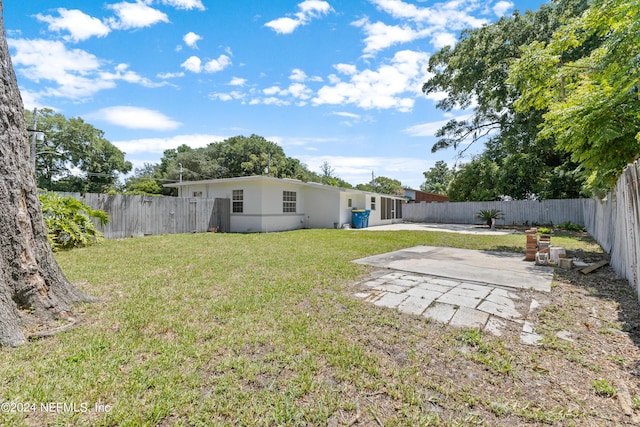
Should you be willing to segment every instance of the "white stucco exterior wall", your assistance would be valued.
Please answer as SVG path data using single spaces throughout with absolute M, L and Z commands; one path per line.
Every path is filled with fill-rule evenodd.
M 315 183 L 306 183 L 296 180 L 257 176 L 184 183 L 172 185 L 178 188 L 180 197 L 229 198 L 232 204 L 230 223 L 230 231 L 243 233 L 256 232 L 270 232 L 291 230 L 303 228 L 328 228 L 341 227 L 345 224 L 352 224 L 352 209 L 370 209 L 369 226 L 389 224 L 403 221 L 400 218 L 381 220 L 381 198 L 384 197 L 395 200 L 405 200 L 400 197 L 320 185 Z M 296 212 L 283 212 L 283 191 L 296 192 Z M 243 190 L 243 213 L 233 213 L 233 190 Z M 372 209 L 371 197 L 375 197 L 375 209 Z

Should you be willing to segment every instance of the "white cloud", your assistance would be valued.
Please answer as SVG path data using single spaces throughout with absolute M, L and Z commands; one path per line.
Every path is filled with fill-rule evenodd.
M 492 9 L 495 14 L 499 17 L 503 17 L 507 12 L 509 10 L 513 8 L 514 7 L 514 3 L 510 1 L 498 1 L 493 7 Z
M 168 16 L 159 10 L 151 8 L 146 4 L 142 2 L 130 3 L 126 2 L 122 2 L 106 6 L 115 12 L 117 18 L 110 18 L 109 21 L 110 28 L 123 30 L 130 29 L 148 27 L 160 22 L 169 23 Z
M 399 25 L 391 25 L 381 22 L 370 23 L 367 17 L 354 21 L 352 25 L 362 28 L 365 35 L 363 52 L 368 56 L 394 45 L 431 37 L 434 33 L 439 35 L 430 39 L 437 49 L 444 43 L 449 44 L 450 38 L 446 39 L 441 35 L 468 28 L 477 28 L 489 22 L 485 19 L 475 17 L 471 13 L 481 9 L 482 3 L 473 1 L 457 0 L 435 4 L 431 7 L 421 7 L 398 0 L 369 0 L 382 11 L 387 13 L 396 19 L 403 22 Z
M 232 86 L 242 86 L 246 85 L 247 81 L 247 80 L 243 78 L 233 77 L 231 81 L 228 84 Z
M 314 105 L 330 104 L 335 105 L 354 104 L 361 108 L 369 109 L 373 108 L 384 109 L 394 108 L 403 112 L 409 112 L 413 107 L 416 96 L 420 95 L 422 83 L 428 79 L 427 69 L 429 56 L 425 53 L 405 50 L 397 52 L 389 63 L 380 65 L 376 71 L 368 69 L 361 71 L 346 68 L 349 72 L 349 81 L 343 81 L 336 76 L 330 76 L 331 84 L 321 87 L 312 101 Z
M 60 17 L 56 17 L 49 15 L 37 14 L 36 18 L 41 21 L 49 24 L 49 30 L 58 32 L 67 30 L 70 34 L 64 37 L 65 40 L 76 42 L 82 41 L 90 38 L 94 36 L 100 37 L 104 37 L 110 33 L 110 28 L 97 18 L 92 17 L 79 10 L 71 10 L 60 8 L 56 10 Z
M 306 74 L 303 70 L 299 69 L 293 69 L 289 77 L 289 79 L 294 81 L 303 82 L 307 79 L 307 75 Z
M 196 9 L 203 11 L 206 10 L 201 0 L 162 0 L 162 4 L 174 7 L 178 9 L 183 9 L 187 10 Z
M 86 117 L 92 119 L 105 121 L 111 124 L 131 129 L 144 129 L 160 131 L 166 131 L 176 129 L 182 124 L 171 119 L 159 111 L 136 107 L 126 106 L 115 106 L 102 109 L 96 112 L 88 114 Z
M 431 40 L 432 45 L 437 49 L 441 49 L 447 46 L 454 46 L 457 42 L 457 36 L 449 32 L 439 32 L 434 34 Z
M 194 73 L 199 73 L 203 71 L 209 73 L 215 73 L 223 70 L 232 64 L 231 59 L 226 55 L 222 54 L 216 59 L 211 60 L 206 62 L 203 67 L 201 58 L 195 56 L 191 56 L 180 65 L 185 69 Z
M 294 32 L 297 27 L 303 24 L 303 22 L 299 20 L 286 17 L 282 17 L 271 21 L 264 25 L 271 28 L 277 33 L 282 34 L 289 34 Z
M 433 29 L 425 29 L 420 31 L 412 29 L 407 25 L 400 26 L 394 25 L 390 25 L 380 22 L 371 23 L 366 19 L 362 19 L 351 24 L 363 28 L 366 35 L 365 44 L 364 53 L 369 54 L 379 51 L 396 44 L 406 43 L 429 36 Z
M 81 101 L 92 96 L 101 90 L 114 88 L 119 80 L 147 87 L 157 87 L 165 85 L 165 81 L 158 83 L 146 78 L 131 70 L 127 64 L 119 64 L 111 69 L 104 68 L 108 64 L 100 60 L 95 56 L 81 49 L 68 49 L 63 42 L 38 39 L 33 40 L 19 39 L 8 39 L 9 46 L 14 52 L 12 56 L 13 64 L 17 73 L 26 79 L 40 84 L 42 88 L 37 92 L 30 93 L 33 102 L 49 97 L 67 98 L 76 101 Z
M 403 133 L 416 137 L 433 137 L 438 130 L 444 126 L 451 120 L 456 120 L 460 121 L 469 119 L 471 115 L 461 115 L 463 116 L 451 117 L 450 119 L 424 123 L 412 126 L 403 130 Z
M 230 101 L 233 100 L 240 100 L 246 97 L 246 95 L 241 92 L 237 91 L 232 91 L 228 93 L 218 93 L 216 92 L 209 94 L 209 98 L 212 100 Z
M 323 80 L 321 77 L 317 76 L 313 76 L 309 77 L 303 70 L 296 68 L 297 69 L 293 69 L 289 77 L 290 80 L 298 82 L 313 81 L 318 82 L 322 82 Z
M 312 18 L 316 18 L 329 13 L 332 9 L 328 2 L 317 0 L 306 0 L 298 4 L 299 12 L 295 13 L 293 18 L 289 17 L 281 17 L 268 22 L 265 25 L 279 34 L 289 34 L 295 31 L 299 26 L 308 24 Z
M 264 88 L 262 92 L 266 95 L 274 95 L 282 93 L 280 87 L 276 86 L 270 86 L 272 87 Z
M 352 113 L 344 112 L 334 112 L 331 114 L 335 115 L 352 119 L 356 119 L 357 120 L 361 118 L 361 115 Z
M 196 73 L 200 73 L 201 71 L 201 59 L 196 56 L 190 56 L 186 61 L 181 64 L 181 68 L 182 67 L 189 71 Z
M 186 134 L 163 138 L 150 138 L 116 141 L 111 142 L 121 150 L 128 154 L 141 153 L 154 153 L 161 154 L 168 149 L 173 149 L 185 144 L 192 148 L 197 148 L 206 147 L 209 143 L 222 141 L 228 138 L 228 136 L 222 136 L 207 134 Z
M 232 63 L 230 59 L 227 55 L 221 55 L 216 59 L 214 59 L 207 62 L 204 67 L 204 70 L 209 73 L 213 73 L 221 71 L 228 67 Z
M 189 32 L 183 36 L 183 40 L 187 46 L 191 47 L 192 48 L 197 49 L 197 42 L 203 38 L 199 35 L 193 32 Z
M 102 79 L 106 81 L 121 80 L 129 83 L 138 84 L 147 87 L 161 87 L 167 84 L 163 82 L 158 83 L 143 77 L 137 73 L 129 70 L 129 64 L 119 64 L 115 67 L 113 72 L 109 71 L 104 71 L 99 74 Z
M 306 85 L 299 83 L 292 83 L 286 91 L 286 94 L 289 94 L 294 97 L 299 99 L 306 100 L 311 98 L 312 91 Z
M 97 57 L 81 49 L 67 49 L 63 43 L 58 41 L 41 40 L 9 39 L 8 42 L 10 47 L 15 50 L 12 60 L 16 72 L 26 79 L 36 82 L 48 81 L 52 82 L 51 86 L 45 88 L 36 94 L 32 93 L 33 97 L 39 98 L 50 96 L 77 99 L 89 97 L 101 90 L 114 87 L 115 83 L 111 80 L 104 80 L 100 78 L 102 64 Z
M 184 76 L 184 73 L 182 72 L 178 72 L 172 73 L 166 72 L 168 73 L 158 73 L 157 76 L 158 78 L 163 79 L 179 78 Z

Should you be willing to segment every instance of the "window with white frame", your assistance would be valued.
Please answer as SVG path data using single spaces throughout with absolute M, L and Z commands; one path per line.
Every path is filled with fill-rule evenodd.
M 243 213 L 243 190 L 232 190 L 232 212 L 235 213 Z
M 195 191 L 193 192 L 192 193 L 193 197 L 202 197 L 202 191 Z
M 283 191 L 283 213 L 294 213 L 298 210 L 296 208 L 297 196 L 296 192 L 290 191 Z
M 370 209 L 372 210 L 376 210 L 376 198 L 375 196 L 371 196 L 371 200 Z

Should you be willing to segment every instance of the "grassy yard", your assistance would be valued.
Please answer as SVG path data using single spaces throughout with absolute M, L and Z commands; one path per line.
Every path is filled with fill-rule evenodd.
M 489 236 L 428 232 L 375 232 L 335 230 L 302 230 L 275 234 L 193 234 L 106 241 L 101 246 L 58 253 L 57 258 L 68 278 L 102 301 L 77 308 L 83 322 L 75 329 L 13 349 L 0 349 L 0 401 L 12 403 L 0 410 L 0 425 L 168 426 L 251 425 L 517 425 L 543 423 L 610 425 L 618 424 L 616 396 L 621 392 L 617 380 L 631 369 L 637 350 L 618 318 L 621 303 L 614 301 L 628 295 L 603 296 L 589 287 L 580 287 L 571 307 L 563 293 L 573 285 L 570 278 L 559 278 L 553 289 L 560 299 L 544 320 L 570 330 L 591 307 L 574 303 L 578 294 L 599 303 L 597 316 L 611 332 L 594 332 L 598 339 L 614 343 L 624 351 L 593 359 L 588 342 L 566 343 L 553 339 L 555 331 L 548 326 L 549 342 L 538 348 L 523 346 L 516 337 L 498 338 L 471 330 L 457 330 L 364 303 L 352 297 L 351 282 L 368 274 L 368 267 L 351 263 L 353 259 L 419 244 L 524 252 L 524 235 Z M 600 249 L 584 236 L 554 236 L 554 245 L 596 253 Z M 558 359 L 585 382 L 584 387 L 563 382 L 555 371 Z M 589 379 L 612 382 L 613 393 L 597 393 Z M 631 399 L 637 399 L 635 387 L 627 387 Z M 554 393 L 544 393 L 550 383 Z

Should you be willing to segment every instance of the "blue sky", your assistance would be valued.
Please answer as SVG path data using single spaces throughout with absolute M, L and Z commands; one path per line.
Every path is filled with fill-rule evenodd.
M 196 148 L 237 135 L 257 134 L 281 145 L 288 156 L 297 158 L 318 174 L 322 163 L 327 160 L 339 177 L 355 185 L 370 181 L 372 173 L 400 180 L 404 185 L 416 188 L 423 182 L 423 173 L 441 159 L 452 165 L 457 156 L 453 149 L 431 154 L 435 131 L 450 118 L 467 114 L 461 110 L 446 114 L 434 108 L 438 95 L 428 97 L 421 93 L 422 83 L 428 79 L 427 67 L 429 56 L 447 44 L 454 44 L 461 29 L 488 24 L 516 10 L 537 9 L 541 1 L 403 0 L 247 0 L 225 1 L 201 0 L 106 0 L 102 1 L 68 0 L 28 1 L 5 1 L 4 19 L 12 59 L 26 109 L 49 107 L 68 117 L 81 117 L 106 133 L 105 137 L 126 153 L 126 158 L 137 167 L 160 160 L 163 150 L 185 144 Z

